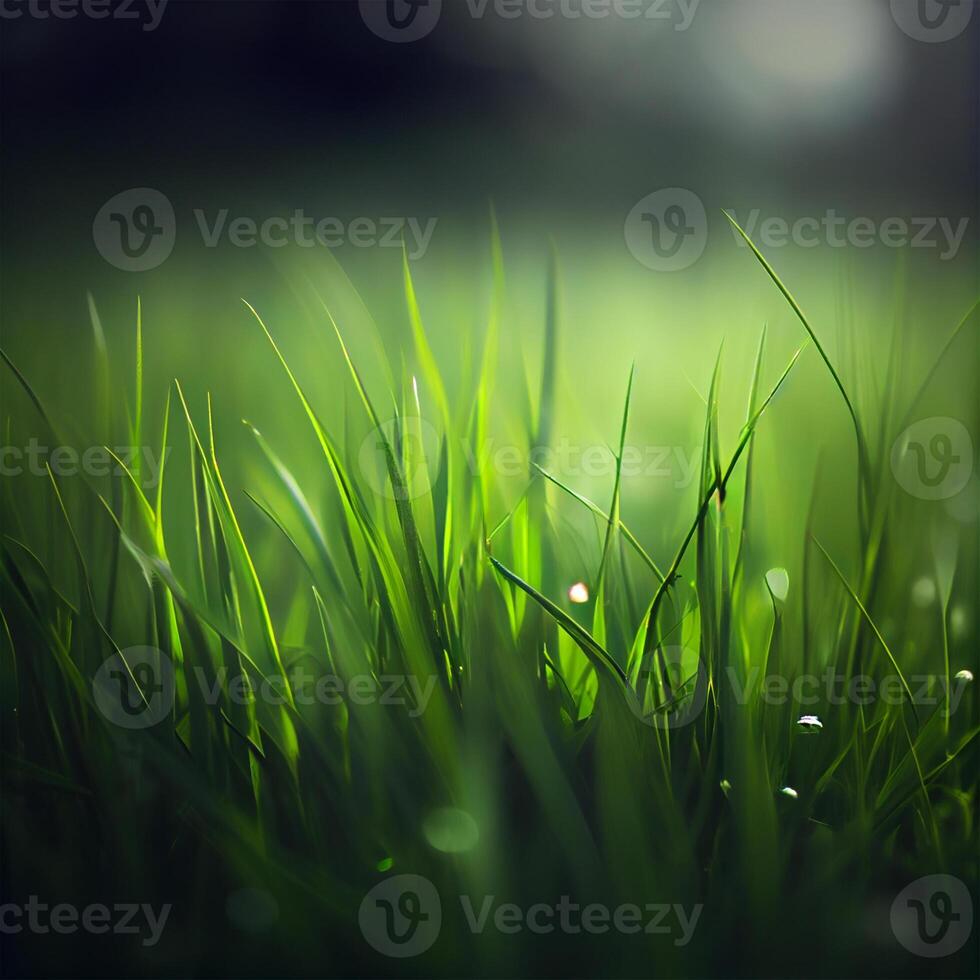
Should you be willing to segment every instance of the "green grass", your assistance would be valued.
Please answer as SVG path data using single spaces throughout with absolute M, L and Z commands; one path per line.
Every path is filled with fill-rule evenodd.
M 387 359 L 377 334 L 370 371 L 354 358 L 326 297 L 320 321 L 348 375 L 343 393 L 318 386 L 318 365 L 283 355 L 285 330 L 246 302 L 242 328 L 267 343 L 267 368 L 254 404 L 288 404 L 294 433 L 279 447 L 250 421 L 244 486 L 227 478 L 219 377 L 236 359 L 168 389 L 162 418 L 147 415 L 142 378 L 154 354 L 137 307 L 135 365 L 125 373 L 111 363 L 94 303 L 90 305 L 97 361 L 91 396 L 99 443 L 172 448 L 156 487 L 121 459 L 118 477 L 5 476 L 2 494 L 2 699 L 4 896 L 12 900 L 173 902 L 174 909 L 160 945 L 23 935 L 9 949 L 17 970 L 129 975 L 917 975 L 929 964 L 906 953 L 891 934 L 887 910 L 900 888 L 921 875 L 949 871 L 976 892 L 977 696 L 955 672 L 976 667 L 976 527 L 945 528 L 942 512 L 904 495 L 889 471 L 891 441 L 914 417 L 949 358 L 975 352 L 976 306 L 943 335 L 936 360 L 910 379 L 900 330 L 875 362 L 841 371 L 824 338 L 760 252 L 745 274 L 768 275 L 802 327 L 791 359 L 770 357 L 772 329 L 762 332 L 744 411 L 722 399 L 726 367 L 719 351 L 705 402 L 701 470 L 687 519 L 651 543 L 630 528 L 651 523 L 622 492 L 626 447 L 644 442 L 630 409 L 654 397 L 646 364 L 625 371 L 622 416 L 604 421 L 617 458 L 601 503 L 591 500 L 568 476 L 531 463 L 516 493 L 479 450 L 496 422 L 521 430 L 525 448 L 550 444 L 560 412 L 561 284 L 557 255 L 550 262 L 542 346 L 540 377 L 526 385 L 498 384 L 498 349 L 516 342 L 506 331 L 504 255 L 494 226 L 487 328 L 452 396 L 425 330 L 424 309 L 406 259 L 402 273 L 412 353 Z M 806 359 L 818 356 L 831 383 L 811 411 L 829 415 L 842 399 L 854 431 L 847 479 L 819 471 L 807 525 L 777 527 L 804 555 L 785 577 L 771 542 L 781 497 L 799 487 L 755 447 Z M 539 902 L 705 904 L 692 942 L 679 948 L 670 936 L 470 933 L 457 896 L 494 896 L 526 906 Z M 384 959 L 359 935 L 358 910 L 367 890 L 395 873 L 423 874 L 440 890 L 444 920 L 440 939 L 418 960 Z M 174 663 L 174 706 L 156 726 L 130 731 L 110 723 L 96 705 L 91 681 L 106 658 L 134 646 L 154 647 Z M 896 703 L 767 703 L 761 679 L 826 671 L 900 678 Z M 71 445 L 75 425 L 52 417 L 34 386 L 5 354 L 5 443 Z M 348 683 L 360 675 L 417 679 L 404 705 L 359 704 Z M 343 704 L 303 704 L 286 683 L 296 668 L 343 679 Z M 279 908 L 268 929 L 225 914 L 230 894 L 260 888 Z M 851 540 L 818 518 L 822 493 L 855 519 Z M 240 699 L 231 680 L 242 674 L 253 691 L 280 677 L 284 697 Z M 926 577 L 940 597 L 926 615 L 909 603 L 909 589 Z M 976 975 L 976 945 L 940 963 L 952 975 Z M 308 451 L 317 452 L 319 479 L 308 484 L 292 472 Z M 934 546 L 935 567 L 920 560 L 928 536 L 953 535 L 956 548 Z M 951 609 L 972 608 L 974 624 L 951 636 Z M 573 606 L 565 590 L 585 577 L 590 602 Z M 323 422 L 325 405 L 345 403 L 342 427 Z M 126 666 L 134 689 L 149 703 L 144 674 Z M 372 473 L 364 467 L 362 434 L 371 430 Z M 818 714 L 823 729 L 807 735 L 797 721 Z M 930 674 L 927 704 L 910 678 Z

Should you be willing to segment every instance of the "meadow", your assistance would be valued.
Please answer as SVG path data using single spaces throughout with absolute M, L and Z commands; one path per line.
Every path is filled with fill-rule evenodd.
M 768 323 L 737 324 L 740 340 L 698 350 L 700 374 L 661 379 L 674 351 L 605 363 L 601 323 L 587 340 L 570 336 L 561 250 L 544 263 L 541 308 L 514 314 L 510 258 L 493 221 L 475 293 L 447 280 L 437 329 L 410 258 L 397 270 L 399 345 L 336 262 L 272 309 L 250 295 L 232 312 L 239 338 L 210 342 L 189 377 L 160 378 L 151 302 L 132 301 L 124 345 L 90 298 L 85 357 L 70 357 L 71 395 L 51 398 L 52 381 L 3 353 L 2 626 L 0 642 L 4 899 L 144 909 L 145 930 L 36 927 L 0 936 L 11 974 L 117 976 L 922 976 L 976 976 L 977 943 L 964 941 L 927 960 L 907 888 L 924 876 L 950 875 L 978 899 L 977 513 L 973 447 L 978 309 L 974 296 L 951 323 L 903 315 L 920 283 L 900 267 L 891 304 L 868 313 L 831 283 L 837 333 L 810 314 L 760 246 L 737 250 L 735 275 L 764 289 Z M 285 316 L 292 303 L 317 330 L 317 347 L 303 347 Z M 721 282 L 714 306 L 724 335 L 730 330 Z M 441 331 L 452 310 L 463 327 L 452 341 Z M 973 921 L 946 922 L 951 942 Z

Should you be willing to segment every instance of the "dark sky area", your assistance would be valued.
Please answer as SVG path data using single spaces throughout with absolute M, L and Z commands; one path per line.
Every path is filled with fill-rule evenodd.
M 25 15 L 0 17 L 0 191 L 8 309 L 17 312 L 51 292 L 52 303 L 72 303 L 106 269 L 90 245 L 92 218 L 105 201 L 128 187 L 162 188 L 185 215 L 192 207 L 246 209 L 262 215 L 303 206 L 324 214 L 437 214 L 449 224 L 458 211 L 484 214 L 491 198 L 504 214 L 543 228 L 602 220 L 617 227 L 634 202 L 657 186 L 693 187 L 716 215 L 722 207 L 838 208 L 853 214 L 977 214 L 980 16 L 947 44 L 923 43 L 899 31 L 884 0 L 701 0 L 689 30 L 674 30 L 669 22 L 472 17 L 474 0 L 445 0 L 437 29 L 417 43 L 390 44 L 367 29 L 357 0 L 170 0 L 152 31 L 145 0 L 126 6 L 141 19 L 39 18 L 25 13 L 31 0 L 4 0 L 3 10 Z M 129 0 L 111 0 L 117 15 Z

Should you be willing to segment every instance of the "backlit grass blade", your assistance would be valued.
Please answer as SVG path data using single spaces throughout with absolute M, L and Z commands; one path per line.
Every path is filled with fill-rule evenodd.
M 472 421 L 468 429 L 471 439 L 471 447 L 478 462 L 476 476 L 479 487 L 479 496 L 473 499 L 474 505 L 478 501 L 480 505 L 479 515 L 474 513 L 472 517 L 474 526 L 481 520 L 485 520 L 490 510 L 490 493 L 492 486 L 492 472 L 486 464 L 482 449 L 487 445 L 490 404 L 497 365 L 500 323 L 503 313 L 505 281 L 502 246 L 495 211 L 491 206 L 490 212 L 491 234 L 492 293 L 482 356 L 476 383 L 476 397 L 473 407 Z
M 436 612 L 437 598 L 431 586 L 432 576 L 422 548 L 417 526 L 409 499 L 409 489 L 404 476 L 401 464 L 382 426 L 358 371 L 352 360 L 336 323 L 331 319 L 332 324 L 355 386 L 377 435 L 384 453 L 396 510 L 408 553 L 410 579 L 417 593 L 417 609 L 429 638 L 430 648 L 438 663 L 448 648 L 446 640 L 442 635 Z
M 95 351 L 94 387 L 95 391 L 95 421 L 101 439 L 108 439 L 112 426 L 112 408 L 110 366 L 104 329 L 92 294 L 88 293 L 87 298 L 89 317 Z
M 35 407 L 51 433 L 55 435 L 58 431 L 36 393 L 25 377 L 2 348 L 0 348 L 0 357 L 7 365 Z
M 132 444 L 137 450 L 134 460 L 133 473 L 136 483 L 141 484 L 141 472 L 143 437 L 143 346 L 142 323 L 142 306 L 141 299 L 137 296 L 136 347 L 135 370 L 135 406 L 131 432 Z
M 735 586 L 739 582 L 744 562 L 744 551 L 747 542 L 750 513 L 751 513 L 753 460 L 755 453 L 755 436 L 753 432 L 747 452 L 741 522 L 733 573 Z M 746 418 L 746 423 L 752 417 L 755 411 L 758 395 L 767 336 L 767 326 L 763 325 L 756 356 L 750 388 Z
M 867 482 L 870 477 L 870 464 L 863 430 L 851 400 L 836 369 L 830 359 L 801 307 L 765 257 L 731 214 L 726 211 L 725 215 L 738 233 L 743 238 L 767 273 L 789 304 L 806 331 L 829 371 L 845 403 L 853 425 L 857 442 L 859 467 L 863 478 L 862 493 L 867 494 L 870 489 Z
M 559 284 L 560 279 L 557 248 L 552 241 L 549 259 L 547 285 L 545 331 L 542 374 L 534 445 L 541 447 L 550 445 L 554 409 L 558 356 Z
M 635 372 L 635 363 L 630 370 L 621 424 L 620 436 L 615 466 L 613 490 L 609 518 L 606 525 L 598 573 L 596 577 L 596 590 L 593 625 L 593 634 L 601 645 L 607 644 L 606 612 L 608 587 L 608 576 L 607 572 L 609 557 L 613 549 L 620 521 L 620 498 L 623 456 L 628 425 L 631 395 Z
M 453 431 L 452 418 L 444 385 L 427 337 L 423 323 L 408 259 L 407 250 L 403 245 L 402 258 L 404 289 L 415 350 L 424 378 L 435 399 L 440 418 L 447 433 Z
M 500 563 L 497 559 L 490 555 L 488 557 L 493 567 L 508 581 L 524 592 L 538 604 L 579 646 L 597 669 L 614 680 L 621 690 L 627 690 L 629 686 L 627 677 L 622 669 L 611 656 L 592 636 L 566 613 L 536 589 Z
M 167 458 L 169 454 L 168 437 L 171 399 L 172 389 L 168 386 L 163 416 L 159 465 L 154 509 L 158 551 L 164 555 L 163 513 L 164 481 Z
M 635 372 L 635 363 L 631 368 L 628 381 L 624 407 L 621 424 L 620 436 L 614 476 L 614 484 L 609 516 L 607 523 L 597 579 L 597 587 L 601 586 L 605 574 L 608 558 L 615 533 L 620 525 L 620 498 L 623 454 L 624 454 L 629 415 L 631 395 Z
M 391 611 L 395 621 L 401 621 L 403 636 L 411 636 L 413 632 L 408 619 L 417 617 L 415 612 L 409 610 L 400 568 L 386 540 L 376 527 L 348 475 L 340 452 L 316 414 L 310 402 L 261 317 L 247 301 L 242 301 L 258 323 L 274 351 L 301 404 L 320 446 L 337 489 L 344 517 L 343 532 L 352 562 L 360 573 L 365 567 L 378 571 L 385 594 L 385 608 Z M 365 574 L 362 581 L 367 598 L 371 579 Z M 367 549 L 367 555 L 360 554 L 357 542 L 363 542 Z M 409 648 L 414 649 L 414 641 L 409 641 Z
M 291 472 L 269 445 L 260 431 L 247 420 L 242 421 L 252 434 L 263 453 L 285 489 L 296 510 L 320 560 L 321 566 L 331 584 L 340 594 L 344 590 L 333 558 L 330 553 L 320 525 L 305 494 Z
M 150 503 L 138 481 L 136 473 L 108 446 L 104 446 L 103 448 L 124 474 L 130 486 L 139 505 L 140 512 L 148 528 L 155 536 L 156 512 Z
M 913 714 L 918 722 L 918 714 L 915 704 L 915 700 L 910 687 L 898 663 L 877 626 L 858 596 L 831 556 L 819 541 L 815 539 L 815 543 L 824 555 L 850 597 L 871 629 L 900 680 L 903 688 L 908 698 Z
M 601 507 L 560 480 L 554 475 L 545 470 L 532 460 L 531 465 L 533 469 L 546 479 L 594 513 L 598 517 L 607 525 L 611 520 L 611 516 L 604 511 Z M 620 532 L 642 560 L 661 583 L 664 579 L 664 575 L 626 524 L 620 519 L 618 526 Z
M 260 616 L 269 653 L 275 666 L 283 680 L 287 699 L 292 703 L 292 691 L 279 648 L 267 601 L 252 558 L 243 534 L 219 467 L 214 436 L 211 400 L 209 395 L 208 400 L 208 426 L 212 468 L 215 482 L 221 494 L 239 552 L 247 572 Z
M 731 214 L 726 211 L 725 215 L 738 233 L 743 238 L 767 273 L 789 304 L 805 329 L 829 371 L 847 407 L 860 438 L 860 427 L 853 406 L 841 379 L 825 351 L 803 310 L 765 257 Z
M 909 424 L 918 405 L 946 357 L 961 333 L 975 316 L 980 308 L 980 299 L 978 299 L 963 316 L 941 349 L 910 402 L 899 428 L 903 429 Z
M 349 527 L 366 536 L 369 546 L 378 547 L 377 534 L 369 517 L 363 510 L 347 476 L 339 451 L 322 424 L 271 334 L 262 319 L 249 302 L 243 300 L 244 304 L 257 321 L 279 360 L 300 402 L 314 432 L 338 489 Z
M 650 609 L 650 624 L 648 632 L 654 623 L 663 597 L 676 580 L 681 562 L 690 543 L 705 517 L 714 493 L 726 486 L 760 419 L 780 389 L 805 348 L 805 344 L 795 354 L 762 404 L 750 420 L 743 428 L 734 452 L 718 487 L 712 487 L 704 494 L 694 522 L 682 542 L 663 580 L 655 593 Z

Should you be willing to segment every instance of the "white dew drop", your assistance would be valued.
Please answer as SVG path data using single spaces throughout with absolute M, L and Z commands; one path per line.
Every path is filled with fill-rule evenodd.
M 819 732 L 823 728 L 823 724 L 816 715 L 802 715 L 798 720 L 797 724 L 804 733 L 811 734 Z
M 786 796 L 792 799 L 798 799 L 798 792 L 793 788 L 788 786 L 784 786 L 779 791 L 782 795 Z
M 972 683 L 974 680 L 973 672 L 967 669 L 962 669 L 956 673 L 955 680 L 961 683 L 966 684 Z
M 915 605 L 920 608 L 924 608 L 930 605 L 935 601 L 937 593 L 935 582 L 931 578 L 925 577 L 920 577 L 914 584 L 912 588 L 912 600 Z
M 788 594 L 789 584 L 789 576 L 788 572 L 785 568 L 778 567 L 770 569 L 765 576 L 767 586 L 773 597 L 781 602 L 785 601 Z
M 423 832 L 429 844 L 435 849 L 444 853 L 460 853 L 471 850 L 479 840 L 479 827 L 473 817 L 464 810 L 451 807 L 443 807 L 431 811 L 423 820 Z
M 568 590 L 568 597 L 571 602 L 577 604 L 583 604 L 588 602 L 590 595 L 588 587 L 585 583 L 580 581 L 573 584 Z

